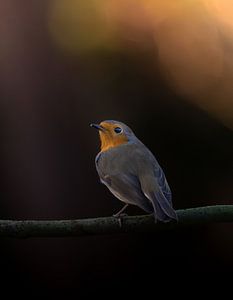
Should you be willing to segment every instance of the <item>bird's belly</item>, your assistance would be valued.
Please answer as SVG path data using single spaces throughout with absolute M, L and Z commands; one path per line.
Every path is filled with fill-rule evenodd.
M 131 186 L 128 187 L 127 192 L 126 190 L 116 189 L 114 188 L 104 180 L 102 178 L 101 181 L 110 191 L 116 198 L 123 202 L 127 204 L 139 206 L 141 208 L 145 211 L 149 213 L 152 213 L 153 211 L 153 206 L 152 206 L 150 201 L 138 190 Z
M 112 194 L 121 201 L 128 204 L 136 204 L 134 203 L 122 195 L 118 192 L 117 192 L 114 190 L 108 187 Z

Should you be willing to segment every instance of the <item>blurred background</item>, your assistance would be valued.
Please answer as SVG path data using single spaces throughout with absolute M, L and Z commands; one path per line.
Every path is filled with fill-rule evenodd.
M 129 125 L 137 135 L 154 153 L 164 170 L 173 193 L 173 201 L 175 209 L 220 204 L 233 204 L 233 2 L 226 0 L 68 0 L 1 0 L 0 5 L 0 73 L 0 219 L 72 219 L 113 215 L 122 206 L 99 181 L 94 164 L 95 156 L 99 150 L 98 134 L 88 124 L 110 118 L 121 121 Z M 214 224 L 157 234 L 100 236 L 80 238 L 41 238 L 21 240 L 2 238 L 0 242 L 1 271 L 4 276 L 1 283 L 38 290 L 47 289 L 52 291 L 64 289 L 74 290 L 78 293 L 99 290 L 120 290 L 126 287 L 136 290 L 151 288 L 150 282 L 163 282 L 164 276 L 168 276 L 167 284 L 177 279 L 177 269 L 183 274 L 226 274 L 232 272 L 233 262 L 233 224 Z M 139 208 L 130 207 L 127 214 L 143 214 Z M 153 279 L 149 274 L 152 269 Z

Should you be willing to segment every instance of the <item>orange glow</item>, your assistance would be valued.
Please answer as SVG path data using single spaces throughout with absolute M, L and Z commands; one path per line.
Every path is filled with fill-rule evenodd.
M 205 0 L 204 2 L 209 11 L 221 22 L 226 25 L 233 27 L 233 1 L 231 0 Z M 233 28 L 230 29 L 233 30 Z
M 50 5 L 49 22 L 49 30 L 54 41 L 62 50 L 72 54 L 88 51 L 110 43 L 111 36 L 102 10 L 104 1 L 98 0 L 78 1 L 80 0 L 52 0 Z
M 164 0 L 93 0 L 83 1 L 73 0 L 69 1 L 63 0 L 52 1 L 49 25 L 52 38 L 61 49 L 74 55 L 98 48 L 103 48 L 115 51 L 119 50 L 124 51 L 130 47 L 145 50 L 150 49 L 151 69 L 158 60 L 165 80 L 166 80 L 175 91 L 221 120 L 226 125 L 233 128 L 233 89 L 232 85 L 233 69 L 233 51 L 226 48 L 225 42 L 232 44 L 233 32 L 233 2 L 229 0 L 182 0 L 178 1 Z

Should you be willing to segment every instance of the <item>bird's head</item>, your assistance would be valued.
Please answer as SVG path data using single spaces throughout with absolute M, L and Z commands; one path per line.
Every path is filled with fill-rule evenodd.
M 130 141 L 135 138 L 135 136 L 133 132 L 128 126 L 121 122 L 112 120 L 105 120 L 107 121 L 103 121 L 99 124 L 90 124 L 91 127 L 98 129 L 100 137 L 101 145 L 101 152 L 105 151 L 113 147 L 116 147 L 126 143 Z

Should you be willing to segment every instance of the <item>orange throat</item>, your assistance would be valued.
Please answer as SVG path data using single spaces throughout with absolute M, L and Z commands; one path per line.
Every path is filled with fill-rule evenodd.
M 112 136 L 111 133 L 106 133 L 100 132 L 101 150 L 101 152 L 109 150 L 111 148 L 119 146 L 128 142 L 128 140 L 126 136 L 122 135 L 116 136 Z

